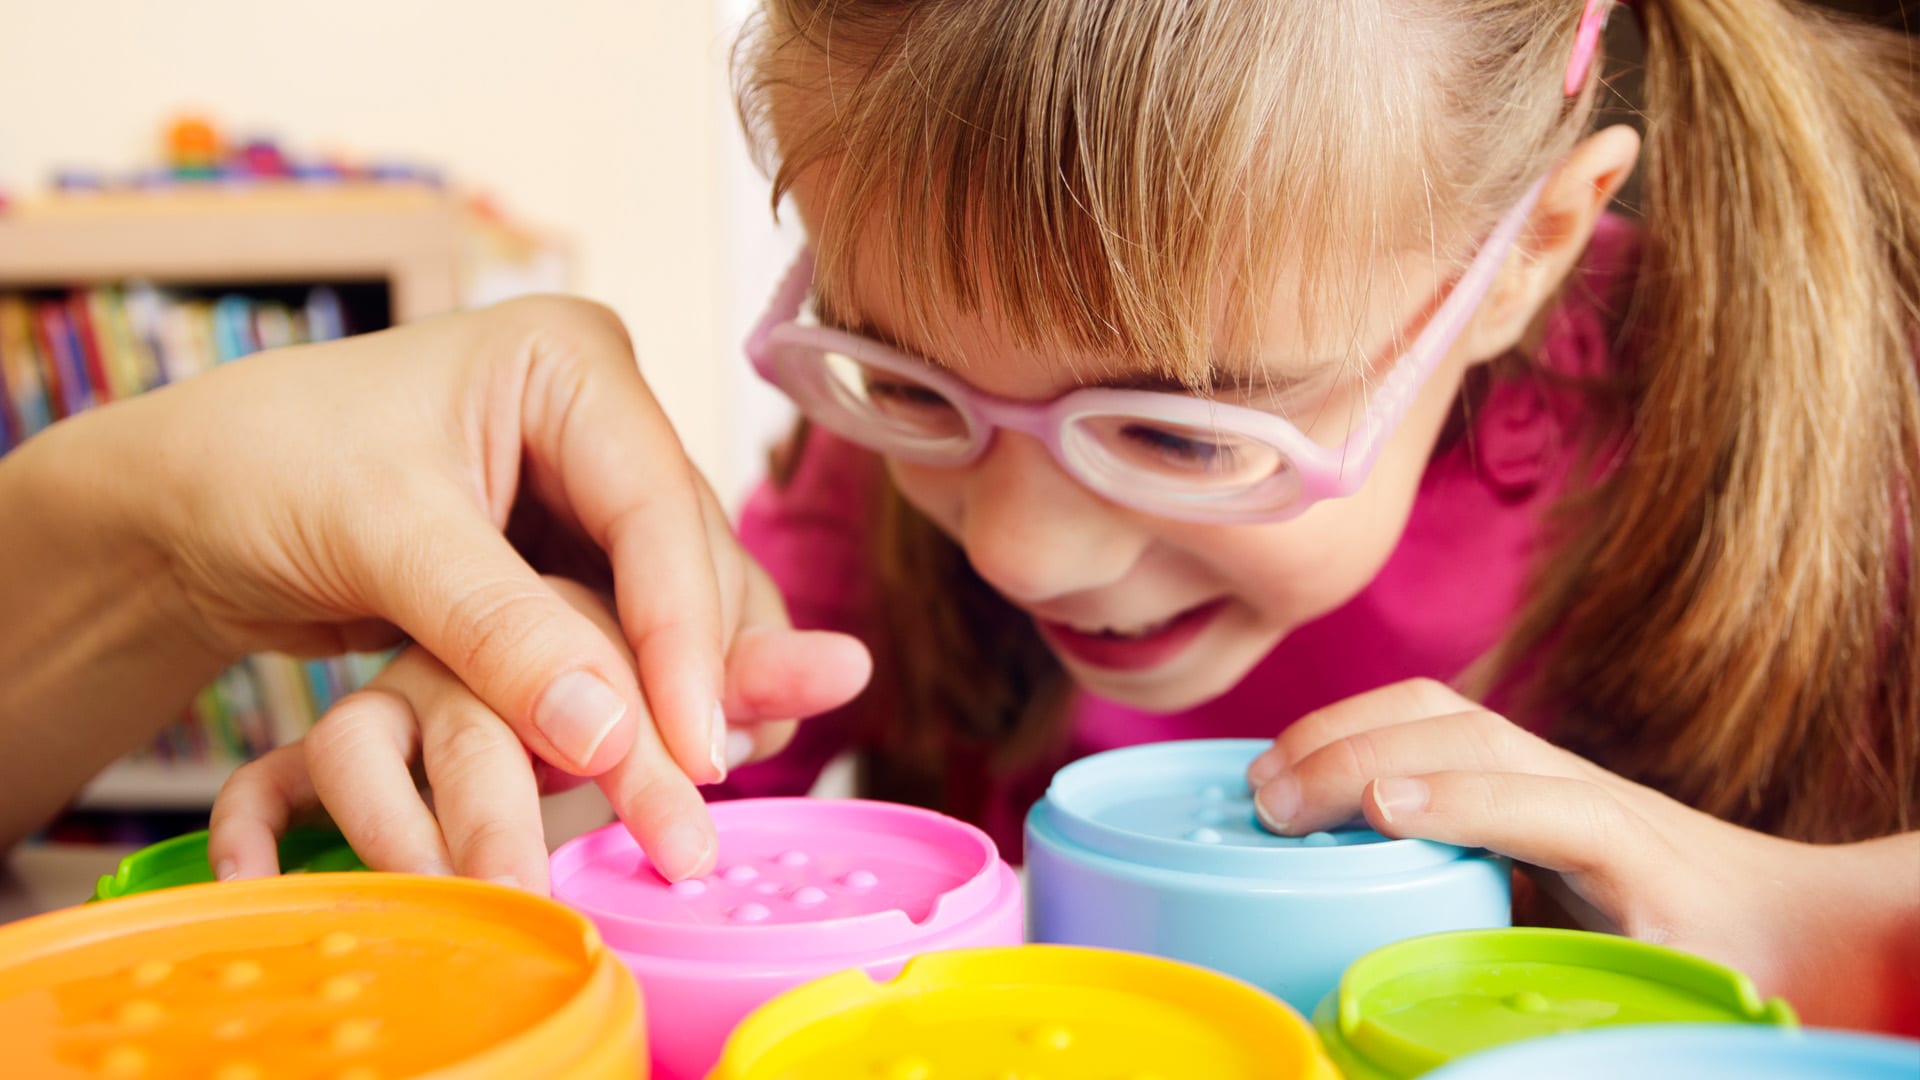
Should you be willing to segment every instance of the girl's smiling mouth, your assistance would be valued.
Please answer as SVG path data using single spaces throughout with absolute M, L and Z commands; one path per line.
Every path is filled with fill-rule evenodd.
M 1036 627 L 1050 646 L 1066 657 L 1092 667 L 1119 672 L 1139 672 L 1159 667 L 1186 649 L 1220 614 L 1228 602 L 1224 597 L 1203 603 L 1151 624 L 1122 627 L 1057 621 L 1035 616 Z

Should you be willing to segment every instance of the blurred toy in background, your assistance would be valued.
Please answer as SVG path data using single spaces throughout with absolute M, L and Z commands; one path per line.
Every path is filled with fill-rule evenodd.
M 183 116 L 167 127 L 164 136 L 164 158 L 174 177 L 183 180 L 208 180 L 219 178 L 226 153 L 224 138 L 211 122 L 199 116 Z
M 51 186 L 60 194 L 83 195 L 116 190 L 153 191 L 212 183 L 247 184 L 290 182 L 309 184 L 374 184 L 442 189 L 446 185 L 439 170 L 410 161 L 387 159 L 361 164 L 346 154 L 332 151 L 306 159 L 289 152 L 274 138 L 259 134 L 230 138 L 215 121 L 201 114 L 183 114 L 166 124 L 160 135 L 160 161 L 120 175 L 94 168 L 64 168 L 54 174 Z
M 249 177 L 268 179 L 283 179 L 291 176 L 291 167 L 285 155 L 274 141 L 264 138 L 254 138 L 242 145 L 232 160 Z
M 91 170 L 77 169 L 63 169 L 55 172 L 54 183 L 55 189 L 65 193 L 81 193 L 101 190 L 105 184 L 105 178 L 99 173 Z

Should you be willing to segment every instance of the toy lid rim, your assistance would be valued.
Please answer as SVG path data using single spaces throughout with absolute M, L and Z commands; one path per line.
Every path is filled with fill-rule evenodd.
M 209 832 L 202 829 L 166 839 L 131 852 L 121 858 L 112 872 L 98 878 L 92 900 L 118 899 L 150 890 L 147 886 L 156 879 L 185 870 L 195 870 L 193 863 L 206 864 Z M 279 841 L 283 873 L 306 869 L 314 861 L 342 851 L 358 859 L 347 840 L 335 830 L 297 827 L 289 830 Z M 286 865 L 289 848 L 311 847 L 295 865 Z
M 1211 845 L 1114 826 L 1083 809 L 1087 791 L 1119 779 L 1135 780 L 1141 761 L 1162 758 L 1149 771 L 1164 770 L 1167 755 L 1233 762 L 1229 775 L 1235 778 L 1270 741 L 1257 739 L 1193 739 L 1116 748 L 1082 758 L 1057 771 L 1044 796 L 1028 814 L 1029 830 L 1044 822 L 1069 843 L 1101 855 L 1162 870 L 1235 878 L 1293 878 L 1334 880 L 1382 876 L 1438 867 L 1487 854 L 1481 851 L 1418 838 L 1384 838 L 1366 844 L 1315 846 L 1304 843 L 1270 846 Z
M 638 845 L 619 821 L 574 838 L 555 850 L 550 861 L 553 897 L 591 920 L 612 947 L 661 959 L 730 964 L 777 949 L 786 960 L 859 954 L 888 955 L 906 944 L 949 933 L 994 915 L 1010 896 L 1019 897 L 1019 882 L 985 832 L 970 824 L 923 808 L 874 800 L 780 797 L 731 800 L 710 805 L 717 830 L 727 831 L 730 818 L 753 818 L 770 813 L 871 818 L 912 827 L 939 829 L 966 843 L 967 855 L 955 857 L 952 848 L 933 848 L 967 874 L 960 883 L 934 899 L 926 917 L 917 923 L 898 908 L 817 921 L 724 926 L 648 918 L 610 909 L 606 904 L 570 895 L 567 883 L 596 855 L 596 849 L 610 844 L 627 851 Z
M 575 975 L 567 998 L 545 1014 L 531 1015 L 494 1043 L 440 1067 L 449 1075 L 483 1075 L 488 1062 L 550 1062 L 573 1055 L 606 1055 L 636 1036 L 641 1004 L 632 979 L 589 920 L 557 904 L 518 889 L 461 878 L 370 872 L 351 874 L 304 875 L 186 885 L 117 898 L 112 903 L 65 908 L 0 926 L 0 970 L 47 961 L 70 949 L 127 948 L 146 935 L 219 923 L 231 936 L 232 920 L 357 910 L 388 913 L 398 907 L 424 918 L 444 921 L 451 909 L 470 919 L 509 920 L 543 945 L 554 960 L 572 966 Z M 230 937 L 219 942 L 222 954 L 246 945 Z
M 893 978 L 880 981 L 855 968 L 791 989 L 761 1006 L 734 1030 L 712 1075 L 717 1080 L 743 1080 L 764 1075 L 755 1057 L 783 1039 L 798 1036 L 823 1015 L 860 1012 L 906 998 L 924 1001 L 947 993 L 988 992 L 997 987 L 1024 985 L 1060 989 L 1114 989 L 1114 971 L 1145 970 L 1167 977 L 1163 988 L 1149 997 L 1177 1007 L 1186 1016 L 1203 1020 L 1206 1014 L 1191 1003 L 1196 990 L 1230 996 L 1237 1011 L 1262 1013 L 1261 1033 L 1277 1039 L 1281 1030 L 1303 1067 L 1294 1080 L 1339 1080 L 1306 1019 L 1283 1001 L 1242 980 L 1217 971 L 1163 957 L 1111 949 L 1055 944 L 1026 945 L 959 949 L 924 954 L 909 960 Z M 1035 1020 L 1022 1016 L 1018 1026 L 1030 1027 Z M 987 981 L 1003 972 L 1003 981 Z
M 1424 1070 L 1446 1063 L 1443 1055 L 1370 1012 L 1365 1001 L 1375 989 L 1401 977 L 1443 970 L 1462 984 L 1488 967 L 1506 964 L 1539 964 L 1607 973 L 1689 993 L 1726 1013 L 1726 1024 L 1796 1027 L 1797 1017 L 1784 998 L 1762 999 L 1751 979 L 1734 969 L 1688 953 L 1616 935 L 1553 928 L 1515 927 L 1450 931 L 1420 936 L 1383 946 L 1351 963 L 1315 1017 L 1323 1041 L 1393 1072 L 1394 1062 L 1415 1061 Z M 1587 1030 L 1643 1025 L 1602 1025 Z

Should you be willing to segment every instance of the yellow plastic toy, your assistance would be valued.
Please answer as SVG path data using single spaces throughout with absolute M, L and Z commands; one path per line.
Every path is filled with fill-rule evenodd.
M 1200 968 L 1155 957 L 1067 946 L 1028 946 L 930 953 L 910 962 L 894 981 L 879 985 L 857 970 L 803 985 L 763 1006 L 736 1030 L 710 1080 L 956 1080 L 962 1078 L 1044 1077 L 1048 1080 L 1176 1080 L 1338 1080 L 1310 1027 L 1290 1007 L 1251 986 Z
M 0 928 L 0 1074 L 46 1080 L 396 1080 L 401 1077 L 476 1080 L 636 1078 L 647 1075 L 639 997 L 634 981 L 583 918 L 552 902 L 505 887 L 449 878 L 359 873 L 196 885 L 59 912 Z

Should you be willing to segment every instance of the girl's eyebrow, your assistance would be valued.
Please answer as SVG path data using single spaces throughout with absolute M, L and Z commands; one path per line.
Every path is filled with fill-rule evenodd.
M 1303 363 L 1285 373 L 1273 372 L 1246 358 L 1223 360 L 1217 357 L 1209 368 L 1204 386 L 1209 393 L 1237 393 L 1252 391 L 1287 393 L 1316 383 L 1342 362 L 1338 360 L 1321 359 Z M 1128 373 L 1108 375 L 1082 382 L 1083 387 L 1189 394 L 1196 388 L 1172 373 L 1152 370 L 1141 370 Z M 823 318 L 821 323 L 834 329 L 872 340 L 940 370 L 952 373 L 952 366 L 900 341 L 896 336 L 864 317 L 845 320 Z
M 1224 363 L 1216 361 L 1209 369 L 1204 389 L 1216 393 L 1243 393 L 1249 391 L 1288 393 L 1313 384 L 1325 377 L 1337 362 L 1319 361 L 1288 372 L 1274 372 L 1242 362 L 1231 361 Z M 1117 389 L 1178 393 L 1193 393 L 1196 388 L 1173 374 L 1154 371 L 1142 371 L 1103 379 L 1091 385 Z

